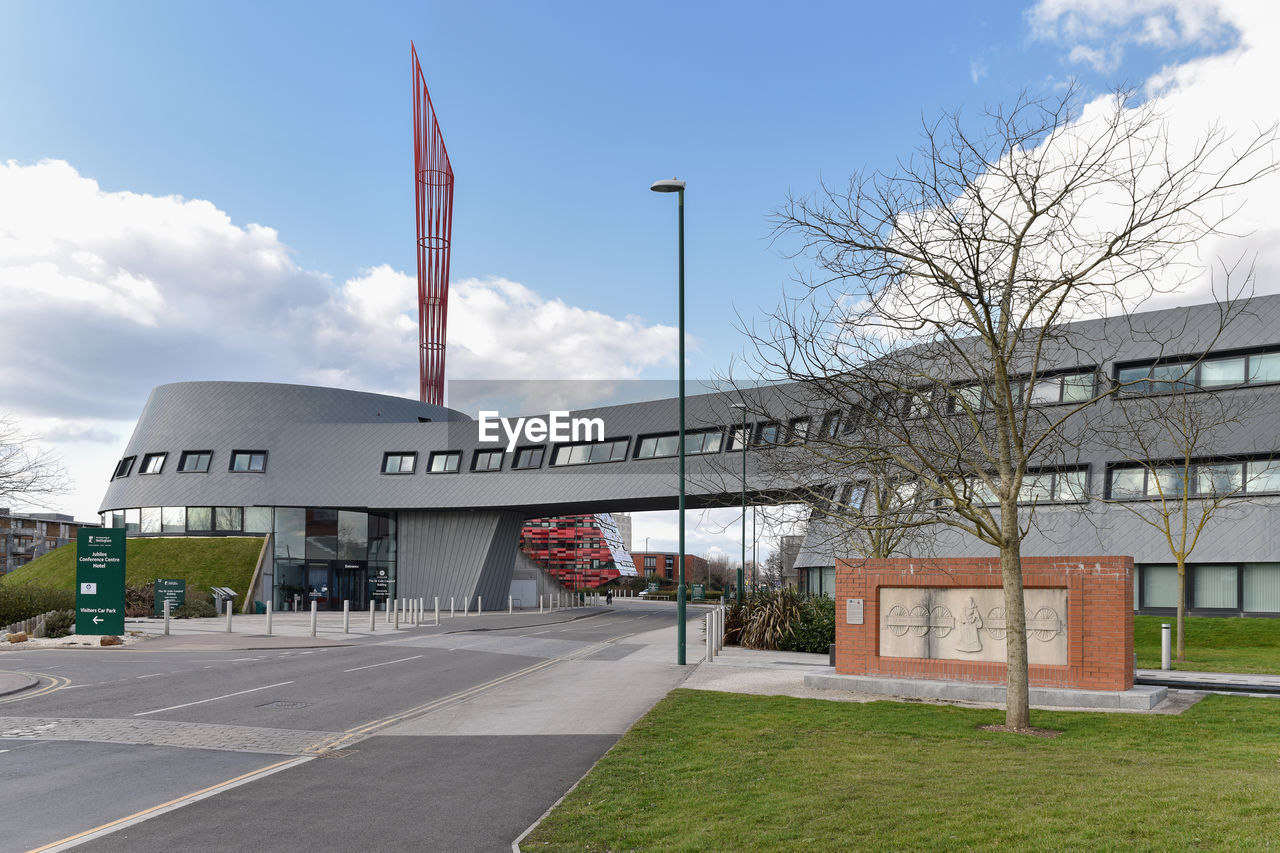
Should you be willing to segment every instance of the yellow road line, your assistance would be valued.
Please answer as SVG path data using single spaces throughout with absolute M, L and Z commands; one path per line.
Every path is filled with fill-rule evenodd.
M 6 697 L 0 699 L 0 704 L 15 702 L 38 697 L 63 688 L 70 684 L 70 679 L 65 677 L 33 672 L 23 672 L 22 674 L 37 676 L 41 678 L 48 679 L 51 683 L 29 692 L 23 692 Z
M 50 850 L 144 817 L 221 789 L 250 779 L 256 776 L 282 768 L 286 765 L 311 760 L 305 757 L 301 758 L 296 757 L 281 761 L 174 799 L 107 823 L 31 850 L 27 853 L 39 853 Z

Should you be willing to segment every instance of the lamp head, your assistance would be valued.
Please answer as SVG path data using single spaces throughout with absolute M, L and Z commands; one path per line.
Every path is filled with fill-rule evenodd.
M 655 181 L 651 186 L 651 190 L 655 192 L 667 193 L 683 191 L 686 187 L 686 183 L 674 178 L 669 180 L 663 180 Z

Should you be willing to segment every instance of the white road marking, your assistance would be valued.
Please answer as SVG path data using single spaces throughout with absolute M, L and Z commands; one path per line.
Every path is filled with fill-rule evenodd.
M 424 655 L 418 655 L 410 657 L 371 665 L 364 666 L 343 670 L 344 674 L 345 673 L 383 666 L 418 659 L 424 657 Z
M 134 677 L 137 679 L 143 679 L 161 676 L 166 673 L 155 673 L 153 674 L 143 675 Z
M 236 696 L 295 683 L 292 680 L 280 683 L 254 688 L 196 701 L 134 714 L 135 717 L 148 715 L 215 701 Z

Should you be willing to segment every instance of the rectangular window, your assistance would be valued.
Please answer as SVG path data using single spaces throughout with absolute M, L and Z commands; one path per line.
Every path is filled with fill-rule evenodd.
M 164 507 L 162 510 L 162 533 L 176 533 L 180 534 L 186 531 L 186 507 Z
M 1177 390 L 1186 390 L 1193 386 L 1194 378 L 1194 365 L 1187 362 L 1175 362 L 1155 365 L 1150 368 L 1150 393 L 1162 393 Z
M 472 467 L 472 471 L 501 471 L 504 452 L 501 450 L 478 450 L 474 452 Z
M 1247 478 L 1246 487 L 1248 492 L 1253 493 L 1280 492 L 1280 460 L 1255 460 L 1247 463 Z
M 187 532 L 206 532 L 212 530 L 212 507 L 186 507 L 186 514 Z
M 779 443 L 780 439 L 780 425 L 775 422 L 766 422 L 759 425 L 757 429 L 756 442 L 757 445 L 771 445 Z
M 243 527 L 243 508 L 238 507 L 215 507 L 215 528 L 219 531 L 241 531 Z
M 1110 471 L 1110 483 L 1109 494 L 1112 499 L 1137 498 L 1145 496 L 1145 467 L 1128 467 L 1126 468 L 1115 468 Z
M 135 456 L 129 456 L 121 459 L 117 465 L 113 474 L 112 479 L 127 477 L 129 476 L 136 458 Z
M 1280 613 L 1280 564 L 1271 563 L 1267 564 L 1252 564 L 1244 566 L 1243 579 L 1243 611 L 1255 613 Z
M 381 473 L 396 474 L 413 474 L 416 468 L 417 452 L 388 452 L 384 454 Z
M 235 472 L 265 472 L 266 451 L 244 451 L 238 450 L 232 452 L 229 470 Z
M 1269 354 L 1252 355 L 1248 357 L 1249 367 L 1248 382 L 1253 383 L 1263 383 L 1280 381 L 1280 353 L 1267 353 Z
M 1177 608 L 1178 576 L 1176 566 L 1143 566 L 1142 571 L 1142 608 Z
M 1199 565 L 1192 568 L 1192 599 L 1191 606 L 1197 609 L 1238 609 L 1238 566 L 1211 566 Z
M 1209 388 L 1243 384 L 1246 378 L 1246 359 L 1242 357 L 1206 360 L 1199 365 L 1200 375 L 1198 386 L 1205 388 Z
M 536 469 L 541 467 L 543 460 L 545 451 L 543 446 L 534 446 L 517 448 L 516 454 L 512 466 L 513 469 Z
M 807 441 L 810 424 L 810 418 L 797 418 L 791 420 L 789 426 L 789 431 L 790 441 L 794 443 L 802 443 Z
M 677 457 L 679 448 L 679 433 L 673 433 L 659 436 L 645 436 L 640 438 L 637 451 L 637 458 Z M 685 431 L 685 455 L 693 455 L 719 452 L 723 438 L 723 432 L 719 430 Z
M 461 451 L 438 451 L 431 454 L 429 458 L 428 473 L 456 473 L 460 468 Z
M 743 449 L 746 443 L 746 436 L 750 435 L 751 429 L 751 425 L 744 427 L 740 426 L 732 427 L 729 448 L 730 451 L 739 451 Z
M 153 453 L 144 455 L 139 474 L 158 474 L 162 471 L 167 455 L 166 453 Z
M 644 556 L 644 568 L 651 570 L 656 569 L 657 565 L 657 556 Z
M 244 531 L 250 533 L 272 533 L 272 507 L 244 507 Z
M 1225 463 L 1223 464 L 1203 464 L 1195 466 L 1195 482 L 1197 494 L 1206 495 L 1218 495 L 1222 496 L 1234 494 L 1240 491 L 1243 484 L 1242 463 Z
M 148 507 L 141 509 L 141 533 L 146 534 L 157 534 L 162 532 L 162 511 L 160 507 Z
M 212 456 L 212 451 L 185 451 L 181 454 L 178 473 L 190 473 L 194 472 L 207 473 L 210 467 Z
M 552 465 L 557 466 L 587 464 L 599 462 L 625 461 L 629 445 L 630 439 L 616 439 L 588 444 L 564 445 L 556 445 L 552 457 Z
M 834 438 L 839 434 L 840 420 L 840 411 L 832 411 L 825 414 L 822 422 L 820 435 L 824 438 Z

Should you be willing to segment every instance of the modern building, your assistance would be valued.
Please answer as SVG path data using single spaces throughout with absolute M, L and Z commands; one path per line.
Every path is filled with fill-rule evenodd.
M 79 528 L 100 526 L 95 522 L 91 523 L 78 522 L 70 515 L 50 513 L 15 513 L 6 508 L 0 508 L 0 574 L 10 572 L 59 547 L 75 542 Z
M 395 397 L 329 388 L 239 382 L 186 382 L 154 389 L 101 502 L 103 523 L 137 536 L 270 535 L 272 559 L 248 598 L 283 603 L 290 590 L 324 584 L 358 609 L 380 594 L 504 603 L 511 593 L 520 535 L 529 518 L 674 509 L 677 503 L 678 402 L 662 400 L 576 412 L 587 425 L 575 434 L 549 417 L 533 418 L 513 448 L 486 438 L 480 424 L 457 411 Z M 1035 378 L 1025 406 L 1043 415 L 1085 394 L 1100 395 L 1118 381 L 1147 383 L 1152 393 L 1162 393 L 1177 365 L 1198 357 L 1197 393 L 1253 400 L 1257 405 L 1196 458 L 1198 482 L 1240 483 L 1225 512 L 1202 533 L 1191 569 L 1188 604 L 1195 613 L 1280 615 L 1280 471 L 1271 467 L 1280 450 L 1280 296 L 1251 299 L 1225 334 L 1216 334 L 1217 306 L 1197 306 L 1069 325 L 1050 369 Z M 1071 464 L 1038 471 L 1027 500 L 1036 504 L 1036 520 L 1023 546 L 1025 556 L 1132 555 L 1138 565 L 1134 607 L 1164 613 L 1177 602 L 1165 539 L 1124 507 L 1151 500 L 1155 486 L 1132 458 L 1086 436 Z M 741 429 L 740 390 L 691 396 L 687 405 L 688 507 L 739 506 L 744 490 L 751 504 L 779 504 L 795 498 L 797 482 L 781 482 L 755 449 L 791 445 L 802 468 L 806 444 L 843 417 L 847 428 L 857 428 L 852 412 L 838 412 L 828 400 L 803 400 L 794 387 L 772 386 L 751 391 L 752 423 Z M 811 593 L 830 594 L 835 561 L 858 553 L 815 518 L 795 564 Z M 941 556 L 991 555 L 993 548 L 941 530 L 929 545 Z M 860 487 L 861 474 L 818 474 L 829 493 L 846 499 Z M 636 571 L 675 575 L 674 555 L 641 553 Z M 685 574 L 696 581 L 706 570 L 692 557 Z M 1097 405 L 1103 413 L 1126 404 L 1119 398 Z
M 633 520 L 629 513 L 620 513 L 611 513 L 612 517 L 618 528 L 619 535 L 624 549 L 630 553 L 633 549 Z
M 636 571 L 631 556 L 624 547 L 614 518 L 608 513 L 595 514 L 581 514 L 535 519 L 526 522 L 521 532 L 520 547 L 523 553 L 557 579 L 568 589 L 594 588 L 621 577 L 635 577 Z

